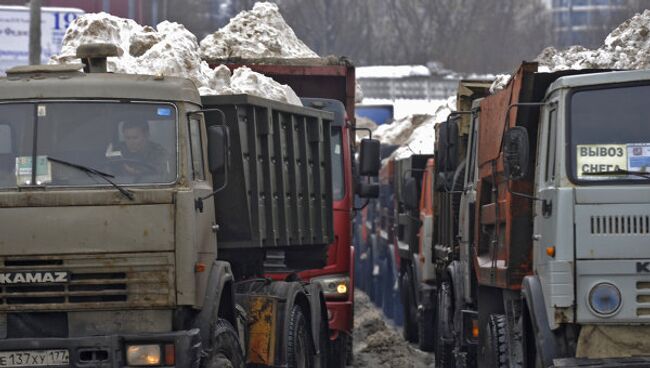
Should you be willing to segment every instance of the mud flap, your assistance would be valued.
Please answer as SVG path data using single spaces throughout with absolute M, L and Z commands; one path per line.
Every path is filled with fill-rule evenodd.
M 530 318 L 533 329 L 537 351 L 540 355 L 544 367 L 548 367 L 553 365 L 553 359 L 557 357 L 559 352 L 556 338 L 551 330 L 548 322 L 545 304 L 540 281 L 536 276 L 525 276 L 522 285 L 522 293 L 527 305 Z
M 327 311 L 324 297 L 322 293 L 322 289 L 320 284 L 313 283 L 305 285 L 310 303 L 310 312 L 311 330 L 314 347 L 314 350 L 319 357 L 327 353 L 327 340 L 321 341 L 323 339 L 329 339 L 329 335 L 327 315 Z M 325 332 L 321 331 L 325 327 Z M 320 351 L 322 347 L 325 351 Z M 321 323 L 324 319 L 325 323 Z

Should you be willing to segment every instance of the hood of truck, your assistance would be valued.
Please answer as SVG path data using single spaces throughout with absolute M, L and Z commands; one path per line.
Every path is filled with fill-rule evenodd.
M 135 191 L 135 201 L 130 201 L 114 191 L 105 191 L 86 191 L 32 192 L 28 193 L 12 192 L 0 193 L 0 256 L 84 254 L 138 252 L 174 251 L 174 217 L 173 192 L 168 190 L 150 191 Z
M 584 188 L 576 188 L 575 226 L 576 246 L 576 259 L 645 259 L 650 258 L 650 185 L 632 186 L 620 186 Z

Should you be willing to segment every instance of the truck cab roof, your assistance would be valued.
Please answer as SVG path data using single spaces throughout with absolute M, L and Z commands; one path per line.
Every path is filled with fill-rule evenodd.
M 607 84 L 614 84 L 636 82 L 650 81 L 650 70 L 635 70 L 631 71 L 616 71 L 596 72 L 592 73 L 563 76 L 559 78 L 551 84 L 547 92 L 547 96 L 556 90 L 568 88 L 586 87 Z
M 39 65 L 13 68 L 7 72 L 7 77 L 0 78 L 0 100 L 51 99 L 119 99 L 177 101 L 184 101 L 199 105 L 201 103 L 198 91 L 194 83 L 188 79 L 176 77 L 111 73 L 82 73 L 80 64 L 75 64 L 71 66 L 53 65 Z

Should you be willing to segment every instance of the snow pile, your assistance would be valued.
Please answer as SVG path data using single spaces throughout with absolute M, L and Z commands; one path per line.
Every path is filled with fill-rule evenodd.
M 402 78 L 418 76 L 423 77 L 427 77 L 431 75 L 430 69 L 423 65 L 396 65 L 392 66 L 384 65 L 376 65 L 374 66 L 369 66 L 359 67 L 355 69 L 356 78 L 364 79 L 381 78 Z
M 280 84 L 276 82 L 271 78 L 251 70 L 247 67 L 240 67 L 235 70 L 230 79 L 231 83 L 230 87 L 235 94 L 248 94 L 275 100 L 282 101 L 296 105 L 302 105 L 300 99 L 296 94 L 289 86 Z M 221 67 L 227 68 L 222 65 Z
M 445 121 L 450 113 L 456 109 L 456 99 L 454 95 L 448 99 L 446 104 L 440 105 L 433 115 L 424 120 L 423 122 L 414 128 L 410 135 L 391 156 L 399 159 L 406 158 L 414 154 L 434 154 L 435 131 L 434 126 Z
M 423 352 L 415 348 L 403 339 L 400 333 L 384 314 L 374 306 L 366 294 L 357 289 L 354 296 L 354 314 L 353 343 L 354 367 L 390 368 L 395 367 L 424 368 L 433 366 L 433 354 Z
M 507 85 L 510 80 L 511 76 L 510 74 L 499 74 L 495 76 L 494 81 L 490 87 L 489 90 L 490 94 L 494 94 L 499 91 L 505 88 L 506 84 Z
M 119 57 L 108 58 L 107 65 L 109 71 L 120 73 L 154 75 L 185 77 L 193 81 L 202 95 L 229 94 L 245 93 L 298 105 L 302 104 L 292 89 L 261 74 L 253 72 L 247 68 L 238 68 L 233 75 L 224 65 L 212 69 L 202 60 L 199 45 L 195 36 L 181 24 L 165 21 L 159 23 L 156 27 L 142 26 L 132 20 L 120 18 L 106 13 L 85 14 L 77 19 L 70 25 L 64 37 L 61 53 L 51 58 L 50 63 L 61 64 L 76 62 L 76 49 L 80 44 L 101 42 L 115 44 L 123 50 L 123 54 Z
M 200 42 L 201 52 L 205 59 L 222 59 L 236 57 L 249 59 L 250 58 L 315 58 L 319 56 L 306 46 L 297 36 L 281 15 L 276 4 L 268 2 L 257 2 L 251 11 L 243 11 L 230 20 L 228 24 L 214 33 L 209 35 Z
M 600 48 L 592 50 L 579 46 L 574 46 L 561 51 L 551 47 L 545 49 L 536 59 L 540 64 L 540 71 L 554 71 L 570 69 L 645 69 L 650 68 L 650 10 L 646 10 L 641 14 L 637 14 L 620 25 L 609 34 Z

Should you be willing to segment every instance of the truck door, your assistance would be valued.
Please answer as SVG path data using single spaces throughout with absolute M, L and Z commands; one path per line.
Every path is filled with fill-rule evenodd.
M 573 255 L 573 241 L 567 241 L 567 235 L 561 230 L 568 227 L 563 225 L 572 222 L 572 207 L 573 201 L 570 195 L 570 190 L 559 190 L 559 182 L 558 157 L 561 157 L 563 144 L 559 137 L 563 136 L 559 125 L 557 100 L 549 102 L 541 111 L 541 121 L 538 139 L 537 165 L 535 176 L 535 195 L 540 200 L 535 201 L 533 245 L 534 269 L 542 284 L 550 323 L 554 325 L 554 318 L 551 307 L 570 307 L 572 303 L 573 293 L 572 269 L 569 261 Z
M 207 143 L 205 139 L 205 124 L 200 120 L 200 116 L 197 115 L 189 119 L 188 126 L 190 154 L 191 184 L 194 190 L 195 199 L 207 196 L 214 190 L 206 178 L 207 169 L 204 157 L 207 157 L 206 149 Z M 216 225 L 214 222 L 214 202 L 211 200 L 204 200 L 202 211 L 195 211 L 195 237 L 199 254 L 199 261 L 207 265 L 211 264 L 216 257 Z M 212 231 L 205 231 L 205 229 L 212 229 Z M 215 183 L 215 187 L 221 184 Z

